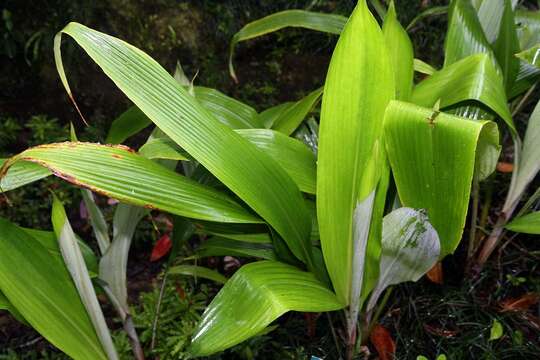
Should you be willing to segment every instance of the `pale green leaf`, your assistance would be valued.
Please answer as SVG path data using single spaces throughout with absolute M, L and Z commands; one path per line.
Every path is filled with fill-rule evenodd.
M 413 66 L 415 71 L 426 75 L 431 75 L 437 71 L 438 70 L 429 64 L 419 59 L 415 58 L 413 62 Z
M 389 101 L 394 95 L 394 76 L 381 29 L 367 7 L 365 1 L 360 1 L 342 33 L 332 56 L 324 90 L 320 125 L 317 176 L 317 209 L 322 248 L 325 262 L 336 293 L 341 302 L 349 304 L 352 277 L 353 227 L 353 212 L 358 202 L 362 202 L 374 189 L 379 181 L 379 170 L 383 154 L 380 141 L 384 111 Z
M 490 334 L 489 341 L 492 341 L 500 339 L 502 336 L 504 331 L 502 325 L 498 320 L 494 319 L 492 325 L 490 329 Z
M 487 41 L 490 43 L 494 43 L 497 39 L 500 32 L 501 22 L 505 8 L 505 0 L 483 0 L 481 3 L 477 13 L 479 21 L 481 25 Z
M 237 344 L 261 332 L 273 321 L 288 311 L 317 312 L 337 310 L 343 307 L 334 294 L 318 281 L 313 274 L 299 270 L 292 266 L 281 263 L 268 261 L 261 261 L 246 265 L 236 272 L 227 282 L 205 311 L 201 321 L 194 333 L 190 350 L 193 355 L 200 356 L 209 355 Z
M 506 225 L 506 228 L 512 231 L 522 233 L 533 234 L 540 235 L 540 211 L 536 211 L 522 216 L 514 219 L 510 223 Z
M 267 34 L 288 27 L 299 27 L 317 31 L 335 34 L 339 34 L 342 30 L 348 18 L 338 15 L 311 12 L 302 10 L 287 10 L 281 12 L 275 13 L 247 24 L 234 35 L 230 43 L 229 66 L 229 70 L 232 77 L 236 80 L 236 75 L 234 71 L 233 64 L 234 50 L 237 43 Z
M 81 193 L 86 208 L 88 212 L 89 217 L 93 232 L 95 236 L 102 255 L 105 253 L 110 245 L 110 241 L 107 224 L 101 211 L 95 202 L 93 194 L 90 190 L 82 189 Z
M 43 246 L 24 231 L 4 219 L 0 219 L 0 253 L 10 256 L 0 256 L 0 290 L 17 309 L 31 326 L 55 346 L 73 358 L 86 360 L 107 359 L 88 316 L 75 287 L 64 264 L 56 258 L 51 256 Z
M 536 44 L 536 45 L 528 49 L 523 51 L 516 54 L 516 56 L 529 64 L 538 68 L 540 68 L 540 44 Z
M 475 165 L 475 159 L 479 156 L 477 146 L 480 138 L 484 136 L 492 137 L 496 127 L 494 122 L 469 120 L 394 100 L 387 108 L 385 119 L 385 131 L 387 150 L 400 200 L 404 206 L 419 209 L 426 209 L 431 223 L 437 231 L 441 244 L 441 258 L 453 252 L 459 243 L 465 223 Z

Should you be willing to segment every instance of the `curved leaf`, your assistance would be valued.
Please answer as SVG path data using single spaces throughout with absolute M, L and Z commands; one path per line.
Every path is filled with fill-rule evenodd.
M 283 314 L 289 311 L 316 312 L 338 310 L 343 306 L 332 292 L 325 287 L 310 273 L 301 271 L 292 266 L 281 263 L 268 261 L 261 261 L 246 265 L 236 272 L 227 282 L 205 311 L 192 339 L 190 352 L 197 356 L 209 355 L 237 344 L 261 332 L 273 321 Z
M 7 173 L 0 180 L 0 192 L 4 192 L 9 191 L 36 181 L 51 175 L 51 171 L 36 164 L 25 162 L 20 162 L 11 167 Z M 3 166 L 8 159 L 0 159 L 0 166 Z
M 414 70 L 419 73 L 427 75 L 431 75 L 437 71 L 438 70 L 429 64 L 419 59 L 415 58 L 414 57 L 413 64 Z
M 384 109 L 394 94 L 394 76 L 381 29 L 367 7 L 365 1 L 360 1 L 342 33 L 334 51 L 329 68 L 324 90 L 320 125 L 317 176 L 317 211 L 322 248 L 325 262 L 336 293 L 341 302 L 348 304 L 353 296 L 350 292 L 353 275 L 364 269 L 353 269 L 353 213 L 358 203 L 362 203 L 373 191 L 379 181 L 378 166 L 383 158 L 380 141 Z
M 217 282 L 222 284 L 226 283 L 228 279 L 222 275 L 218 272 L 201 266 L 189 265 L 177 265 L 169 268 L 168 273 L 170 275 L 184 275 L 203 278 Z
M 268 243 L 249 242 L 223 237 L 215 236 L 203 242 L 203 244 L 197 249 L 196 254 L 197 257 L 219 256 L 224 256 L 255 257 L 270 260 L 277 260 L 272 245 Z
M 151 138 L 139 149 L 138 153 L 143 156 L 149 159 L 157 159 L 180 160 L 189 160 L 189 155 L 184 152 L 174 141 L 169 138 Z
M 517 218 L 513 220 L 508 224 L 507 223 L 506 228 L 512 231 L 522 233 L 533 234 L 540 235 L 540 211 L 536 211 L 538 212 L 533 212 Z
M 287 10 L 281 12 L 275 13 L 247 24 L 233 36 L 230 46 L 229 63 L 229 70 L 232 77 L 236 80 L 236 75 L 233 66 L 233 62 L 234 50 L 237 43 L 267 34 L 288 27 L 299 27 L 317 31 L 335 34 L 339 34 L 342 30 L 348 18 L 338 15 L 311 12 L 302 10 Z
M 67 91 L 71 94 L 63 68 L 60 53 L 60 37 L 62 33 L 70 35 L 90 56 L 127 96 L 165 133 L 266 220 L 281 235 L 297 258 L 304 260 L 311 268 L 312 261 L 309 240 L 311 221 L 304 204 L 300 191 L 284 170 L 266 154 L 262 152 L 228 127 L 215 119 L 179 84 L 156 62 L 142 51 L 118 39 L 88 28 L 76 23 L 70 23 L 55 39 L 55 58 L 62 81 Z
M 11 165 L 21 161 L 35 162 L 53 171 L 55 175 L 77 185 L 89 188 L 93 191 L 136 205 L 159 209 L 183 216 L 213 221 L 230 222 L 259 222 L 256 218 L 227 196 L 215 190 L 201 185 L 133 152 L 124 146 L 111 146 L 87 143 L 57 143 L 30 148 L 10 159 L 0 171 L 0 178 Z
M 426 209 L 431 223 L 437 231 L 441 242 L 441 257 L 453 252 L 459 243 L 465 223 L 476 158 L 482 156 L 478 151 L 487 149 L 483 148 L 476 149 L 481 137 L 493 137 L 493 132 L 497 131 L 494 122 L 468 120 L 406 103 L 394 101 L 387 108 L 385 119 L 385 133 L 388 156 L 391 164 L 400 200 L 404 206 L 420 209 Z M 495 144 L 495 151 L 499 150 Z
M 414 27 L 417 23 L 425 18 L 433 16 L 443 15 L 447 13 L 448 11 L 448 6 L 433 6 L 423 11 L 419 14 L 413 18 L 406 28 L 407 31 Z
M 272 117 L 268 116 L 268 110 L 260 114 L 260 117 L 266 127 L 270 127 L 275 130 L 283 133 L 289 135 L 294 132 L 309 113 L 316 106 L 320 99 L 324 89 L 320 88 L 312 92 L 303 98 L 296 102 L 290 102 L 285 106 L 278 105 L 279 111 L 272 111 Z
M 119 144 L 123 142 L 128 138 L 138 133 L 153 123 L 137 106 L 132 106 L 113 121 L 110 128 L 105 142 L 108 144 Z

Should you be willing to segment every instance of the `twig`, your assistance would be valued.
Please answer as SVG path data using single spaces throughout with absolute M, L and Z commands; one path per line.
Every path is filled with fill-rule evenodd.
M 159 316 L 161 308 L 162 300 L 163 300 L 166 283 L 167 278 L 168 274 L 168 265 L 167 265 L 163 279 L 161 285 L 155 313 L 152 326 L 152 335 L 150 349 L 152 350 L 155 348 L 156 340 L 157 329 L 159 320 Z
M 477 222 L 479 202 L 479 181 L 477 177 L 474 177 L 473 181 L 472 190 L 472 206 L 470 226 L 469 239 L 468 249 L 467 256 L 467 263 L 470 263 L 475 251 L 476 245 L 476 238 Z
M 329 312 L 326 312 L 326 314 L 330 327 L 331 332 L 335 345 L 336 349 L 338 353 L 338 358 L 342 360 L 342 356 L 339 344 L 334 327 L 333 326 L 332 320 L 330 315 Z

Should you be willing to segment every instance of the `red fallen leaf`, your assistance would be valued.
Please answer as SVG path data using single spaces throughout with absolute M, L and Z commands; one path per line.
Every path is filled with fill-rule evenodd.
M 514 167 L 512 163 L 502 162 L 498 162 L 496 167 L 497 171 L 498 171 L 502 173 L 509 173 L 513 172 L 513 169 Z
M 437 262 L 426 274 L 426 275 L 431 282 L 438 284 L 443 284 L 444 279 L 443 276 L 442 262 Z
M 446 338 L 455 337 L 453 336 L 457 335 L 457 331 L 445 329 L 442 329 L 431 325 L 425 324 L 423 325 L 425 330 L 433 335 L 434 335 Z
M 373 329 L 370 335 L 370 341 L 374 346 L 379 356 L 379 360 L 390 360 L 394 359 L 394 355 L 396 351 L 396 345 L 394 341 L 391 336 L 390 332 L 384 327 L 377 323 Z
M 521 311 L 525 311 L 531 306 L 539 302 L 540 300 L 540 294 L 536 293 L 528 293 L 516 299 L 514 298 L 505 300 L 500 304 L 501 308 L 500 312 Z
M 152 262 L 156 261 L 160 259 L 164 256 L 170 251 L 172 247 L 172 243 L 170 239 L 168 234 L 164 234 L 155 244 L 151 254 L 150 261 Z

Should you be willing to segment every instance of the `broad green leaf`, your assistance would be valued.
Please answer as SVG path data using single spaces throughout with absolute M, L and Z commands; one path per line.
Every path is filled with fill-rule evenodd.
M 515 22 L 514 17 L 514 12 L 512 8 L 511 0 L 503 0 L 503 9 L 504 9 L 497 38 L 493 47 L 496 59 L 501 68 L 507 93 L 510 93 L 519 70 L 519 60 L 514 55 L 520 51 Z
M 234 48 L 239 42 L 247 40 L 267 34 L 288 27 L 299 27 L 317 31 L 335 34 L 340 34 L 348 18 L 338 15 L 311 12 L 302 10 L 287 10 L 281 12 L 275 13 L 247 24 L 234 35 L 230 43 L 229 64 L 229 70 L 232 77 L 237 80 L 233 66 Z
M 90 190 L 82 189 L 81 193 L 86 208 L 88 212 L 89 217 L 93 232 L 95 236 L 102 255 L 105 253 L 110 245 L 110 241 L 107 224 L 101 211 L 95 202 L 93 194 Z
M 495 123 L 488 121 L 477 121 L 465 119 L 402 102 L 392 101 L 387 109 L 385 119 L 385 129 L 386 145 L 400 200 L 404 206 L 419 209 L 426 209 L 431 223 L 437 231 L 441 244 L 441 258 L 453 252 L 459 244 L 465 223 L 476 158 L 483 157 L 478 152 L 485 149 L 477 149 L 477 145 L 482 137 L 494 138 L 493 133 L 497 131 Z M 491 147 L 497 147 L 494 143 Z
M 237 239 L 215 236 L 203 242 L 201 246 L 196 251 L 196 257 L 221 256 L 240 256 L 255 257 L 270 260 L 277 260 L 272 245 L 269 243 L 253 242 L 249 242 Z
M 374 189 L 379 181 L 378 166 L 381 162 L 383 154 L 380 141 L 384 111 L 389 101 L 394 95 L 394 76 L 381 29 L 367 7 L 365 1 L 360 1 L 350 18 L 336 46 L 330 64 L 324 89 L 319 136 L 317 179 L 317 211 L 322 249 L 327 269 L 338 298 L 345 304 L 350 303 L 353 259 L 353 213 L 358 203 L 362 203 Z
M 139 149 L 138 153 L 143 156 L 149 159 L 157 159 L 180 160 L 189 160 L 189 155 L 184 152 L 174 141 L 169 138 L 154 138 L 149 140 Z
M 538 68 L 540 68 L 540 44 L 536 44 L 536 45 L 524 51 L 517 53 L 516 56 L 517 57 L 522 60 L 529 64 Z
M 399 208 L 384 217 L 382 229 L 382 253 L 380 261 L 380 275 L 367 307 L 367 311 L 373 309 L 383 291 L 389 286 L 410 281 L 416 281 L 434 266 L 440 255 L 440 243 L 437 233 L 422 210 L 418 211 L 410 208 Z
M 274 159 L 288 174 L 295 182 L 301 191 L 312 194 L 316 192 L 316 157 L 310 149 L 301 142 L 276 131 L 263 129 L 246 129 L 236 131 L 237 133 Z
M 209 269 L 205 267 L 192 265 L 179 265 L 171 267 L 168 271 L 168 274 L 173 275 L 184 275 L 203 278 L 214 281 L 218 283 L 224 284 L 227 282 L 227 278 L 218 272 L 214 270 Z
M 108 328 L 93 286 L 80 249 L 78 245 L 77 238 L 67 218 L 67 215 L 63 206 L 59 199 L 53 193 L 53 202 L 51 219 L 61 253 L 67 268 L 76 287 L 81 300 L 92 323 L 102 346 L 109 360 L 113 360 L 118 359 L 118 355 L 114 346 L 110 332 Z
M 413 62 L 413 66 L 415 71 L 426 75 L 431 75 L 437 71 L 438 70 L 429 64 L 419 59 L 415 58 Z
M 69 34 L 89 55 L 128 97 L 165 133 L 261 216 L 265 220 L 281 235 L 294 254 L 312 267 L 309 239 L 311 222 L 298 188 L 284 170 L 266 154 L 262 152 L 228 127 L 218 121 L 206 110 L 156 62 L 142 51 L 120 40 L 76 23 L 71 23 L 55 38 L 55 58 L 62 81 L 67 91 L 71 94 L 63 68 L 60 53 L 61 33 Z
M 195 97 L 203 107 L 205 107 L 216 119 L 234 129 L 253 128 L 262 128 L 263 124 L 258 122 L 257 112 L 251 107 L 214 89 L 199 86 L 194 88 Z
M 135 205 L 156 208 L 176 214 L 206 220 L 228 222 L 258 222 L 256 218 L 227 196 L 210 188 L 201 185 L 135 153 L 123 146 L 111 146 L 87 143 L 57 143 L 30 148 L 7 161 L 0 172 L 3 175 L 10 165 L 22 161 L 31 161 L 46 167 L 58 176 L 68 181 L 91 190 Z
M 151 125 L 151 121 L 137 106 L 132 106 L 113 121 L 110 128 L 105 142 L 108 144 L 119 144 L 123 142 L 128 138 L 138 133 L 142 130 Z
M 417 23 L 425 18 L 433 16 L 443 15 L 447 13 L 448 11 L 448 6 L 432 6 L 434 7 L 430 7 L 423 11 L 419 14 L 407 25 L 406 29 L 407 31 L 413 28 Z
M 111 291 L 122 307 L 124 309 L 128 310 L 127 297 L 127 268 L 129 251 L 134 233 L 136 228 L 143 216 L 147 214 L 149 210 L 139 207 L 122 203 L 117 205 L 114 216 L 113 223 L 113 238 L 111 244 L 100 260 L 99 265 L 99 274 L 100 278 L 107 283 Z
M 477 13 L 478 13 L 478 18 L 481 25 L 487 41 L 490 43 L 494 43 L 500 33 L 501 23 L 505 9 L 505 4 L 506 0 L 483 0 L 481 3 Z
M 64 264 L 50 254 L 43 246 L 24 231 L 6 220 L 0 218 L 0 253 L 10 255 L 0 257 L 0 290 L 17 309 L 31 326 L 55 346 L 73 358 L 93 360 L 107 358 L 103 351 L 90 320 L 67 270 Z
M 478 101 L 489 108 L 503 119 L 514 135 L 516 132 L 508 106 L 502 77 L 498 73 L 486 54 L 477 54 L 459 61 L 436 72 L 431 76 L 419 83 L 414 89 L 410 101 L 421 106 L 432 107 L 440 100 L 440 109 L 468 100 Z
M 338 310 L 343 307 L 334 294 L 318 281 L 313 274 L 299 270 L 292 266 L 277 262 L 267 261 L 261 261 L 246 265 L 236 272 L 227 282 L 205 311 L 200 322 L 193 336 L 190 351 L 193 355 L 200 356 L 212 354 L 237 344 L 257 334 L 267 327 L 270 323 L 288 311 L 317 312 Z
M 36 164 L 25 162 L 20 162 L 11 167 L 5 175 L 0 181 L 0 192 L 4 192 L 9 191 L 36 181 L 51 175 L 51 171 Z M 9 159 L 0 159 L 0 166 L 2 166 Z
M 16 320 L 24 324 L 28 324 L 22 315 L 5 296 L 0 290 L 0 310 L 4 310 L 9 312 Z
M 491 48 L 490 44 L 486 38 L 476 12 L 469 0 L 452 0 L 449 13 L 449 22 L 445 40 L 445 56 L 444 67 L 448 66 L 471 55 L 480 53 L 484 53 L 488 55 L 495 66 L 497 66 Z
M 54 257 L 55 257 L 62 262 L 60 250 L 56 236 L 54 232 L 27 228 L 20 228 L 38 242 Z M 87 268 L 93 275 L 97 276 L 98 270 L 98 265 L 96 256 L 92 250 L 84 241 L 77 237 L 79 247 L 82 253 Z
M 296 102 L 290 102 L 285 106 L 281 107 L 278 104 L 279 111 L 271 110 L 272 108 L 262 113 L 260 115 L 261 122 L 264 122 L 264 127 L 270 127 L 275 130 L 283 133 L 286 135 L 292 134 L 298 127 L 305 118 L 313 109 L 317 104 L 321 97 L 323 89 L 321 88 L 312 92 L 305 97 Z M 270 110 L 272 115 L 270 118 L 268 111 Z
M 490 334 L 489 341 L 492 341 L 497 340 L 502 337 L 504 331 L 502 325 L 498 320 L 494 319 L 492 325 L 490 329 Z
M 539 101 L 529 119 L 521 151 L 517 163 L 517 167 L 514 168 L 514 173 L 507 198 L 503 207 L 503 212 L 510 214 L 518 203 L 523 193 L 532 180 L 534 179 L 540 170 L 540 103 Z
M 540 235 L 540 211 L 536 211 L 514 219 L 510 223 L 506 225 L 506 228 L 512 231 L 521 233 L 534 234 Z
M 413 61 L 414 57 L 412 44 L 410 39 L 406 32 L 398 21 L 393 0 L 391 2 L 382 27 L 386 45 L 388 49 L 388 56 L 390 57 L 393 68 L 395 81 L 396 94 L 395 98 L 401 100 L 408 100 L 412 91 L 414 70 L 413 69 Z

